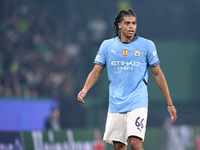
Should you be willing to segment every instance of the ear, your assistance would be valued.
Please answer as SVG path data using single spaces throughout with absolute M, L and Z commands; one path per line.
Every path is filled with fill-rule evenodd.
M 118 28 L 121 29 L 121 23 L 118 23 Z

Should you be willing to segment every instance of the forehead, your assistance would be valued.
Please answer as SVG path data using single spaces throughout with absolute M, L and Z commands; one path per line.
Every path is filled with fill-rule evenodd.
M 122 22 L 125 21 L 131 22 L 135 22 L 136 21 L 136 17 L 134 16 L 124 16 Z

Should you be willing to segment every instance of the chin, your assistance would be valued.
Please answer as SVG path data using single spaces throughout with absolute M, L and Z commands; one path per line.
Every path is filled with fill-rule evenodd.
M 127 36 L 128 39 L 135 37 L 133 36 L 135 35 L 131 36 Z

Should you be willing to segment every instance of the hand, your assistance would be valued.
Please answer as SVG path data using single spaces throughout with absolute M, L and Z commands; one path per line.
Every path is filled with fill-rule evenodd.
M 176 109 L 174 105 L 166 107 L 168 108 L 168 112 L 169 112 L 171 118 L 171 122 L 175 122 L 177 118 L 177 113 Z
M 83 89 L 78 93 L 77 99 L 79 99 L 77 100 L 83 103 L 85 103 L 85 101 L 83 99 L 87 93 L 87 90 Z

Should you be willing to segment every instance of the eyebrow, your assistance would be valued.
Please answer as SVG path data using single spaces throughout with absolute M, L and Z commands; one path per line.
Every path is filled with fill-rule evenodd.
M 136 23 L 136 21 L 131 22 L 129 21 L 123 21 L 126 23 Z

